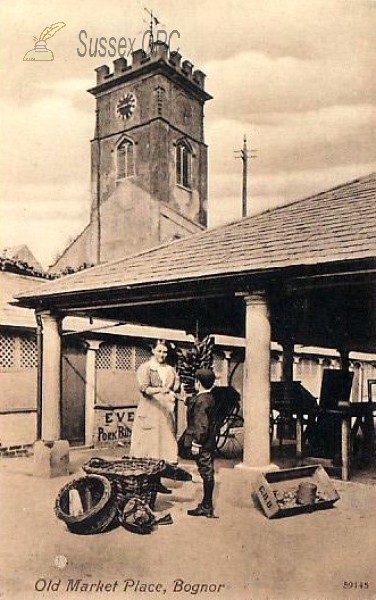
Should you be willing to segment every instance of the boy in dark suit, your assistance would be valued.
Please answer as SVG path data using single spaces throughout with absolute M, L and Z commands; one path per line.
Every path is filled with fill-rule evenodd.
M 211 391 L 215 381 L 215 376 L 212 370 L 204 368 L 197 370 L 195 377 L 195 388 L 197 393 L 190 401 L 187 408 L 187 427 L 184 437 L 184 444 L 186 448 L 189 447 L 198 467 L 199 473 L 203 481 L 203 498 L 199 505 L 194 509 L 188 510 L 187 514 L 191 516 L 201 516 L 210 518 L 214 518 L 213 501 L 213 495 L 215 482 L 214 475 L 214 453 L 216 445 L 215 406 L 215 401 Z

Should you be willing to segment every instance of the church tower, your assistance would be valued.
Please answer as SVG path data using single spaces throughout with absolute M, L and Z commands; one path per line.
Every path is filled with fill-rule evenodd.
M 139 194 L 132 194 L 131 189 L 143 190 L 155 200 L 166 205 L 179 217 L 203 227 L 207 224 L 207 162 L 208 149 L 204 139 L 204 103 L 212 97 L 204 90 L 205 74 L 199 70 L 194 70 L 191 62 L 184 60 L 178 52 L 170 52 L 167 44 L 157 41 L 150 56 L 140 49 L 132 54 L 132 64 L 128 65 L 125 58 L 116 58 L 112 74 L 107 65 L 96 68 L 97 78 L 96 86 L 88 91 L 96 98 L 96 124 L 94 138 L 91 142 L 92 148 L 92 198 L 91 221 L 97 228 L 98 240 L 100 245 L 104 206 L 123 184 L 123 193 L 128 196 L 128 203 L 139 199 Z M 149 246 L 164 240 L 151 235 Z M 152 226 L 149 222 L 143 229 L 144 233 Z M 169 237 L 182 237 L 178 232 Z M 104 258 L 101 252 L 100 261 Z
M 204 103 L 212 97 L 205 91 L 205 73 L 194 69 L 192 63 L 183 59 L 177 51 L 170 51 L 166 43 L 156 42 L 150 55 L 141 50 L 133 51 L 131 64 L 123 57 L 114 60 L 112 73 L 107 65 L 96 68 L 96 86 L 89 90 L 96 102 L 94 137 L 91 141 L 91 211 L 89 224 L 65 250 L 50 269 L 52 273 L 90 264 L 98 264 L 131 255 L 165 242 L 201 231 L 207 223 L 208 150 L 204 137 Z

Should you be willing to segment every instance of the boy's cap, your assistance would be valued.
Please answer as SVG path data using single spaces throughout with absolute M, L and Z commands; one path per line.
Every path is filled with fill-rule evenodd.
M 204 388 L 209 389 L 212 387 L 215 381 L 215 376 L 214 372 L 210 369 L 206 368 L 202 368 L 197 370 L 195 374 L 195 378 L 201 383 Z

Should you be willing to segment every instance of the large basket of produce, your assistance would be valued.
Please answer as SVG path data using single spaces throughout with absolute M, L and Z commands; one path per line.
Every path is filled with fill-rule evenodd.
M 117 492 L 116 487 L 108 478 L 95 474 L 88 474 L 88 475 L 78 478 L 68 483 L 60 490 L 55 503 L 55 512 L 58 518 L 62 520 L 66 523 L 68 529 L 73 533 L 86 535 L 100 533 L 106 530 L 113 522 L 117 514 Z
M 151 458 L 124 458 L 117 460 L 109 461 L 99 458 L 92 458 L 89 462 L 83 465 L 83 469 L 86 473 L 100 475 L 106 477 L 114 486 L 116 492 L 119 511 L 121 511 L 128 500 L 136 497 L 142 499 L 153 508 L 158 490 L 160 480 L 166 465 L 165 461 Z

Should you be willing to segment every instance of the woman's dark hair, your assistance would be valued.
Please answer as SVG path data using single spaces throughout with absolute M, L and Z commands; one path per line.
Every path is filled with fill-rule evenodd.
M 150 349 L 153 350 L 158 346 L 166 346 L 166 347 L 169 353 L 171 350 L 171 343 L 164 339 L 159 339 L 157 340 L 153 340 L 150 345 Z
M 171 347 L 168 341 L 164 339 L 156 339 L 158 340 L 153 340 L 153 342 L 151 344 L 151 348 L 153 349 L 157 347 L 158 345 L 162 345 L 166 346 L 166 347 L 169 351 Z

